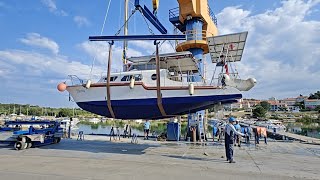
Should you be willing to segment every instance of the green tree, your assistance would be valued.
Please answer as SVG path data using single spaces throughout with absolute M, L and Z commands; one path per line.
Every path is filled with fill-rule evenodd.
M 253 108 L 253 116 L 256 117 L 265 117 L 267 112 L 262 106 L 256 106 L 254 110 Z
M 304 103 L 305 102 L 296 102 L 294 106 L 296 106 L 300 108 L 301 110 L 305 108 Z
M 72 110 L 64 108 L 60 109 L 60 111 L 58 113 L 58 117 L 72 117 L 73 113 Z
M 320 99 L 320 91 L 315 92 L 317 93 L 311 94 L 310 95 L 308 99 Z
M 262 107 L 267 111 L 269 111 L 271 106 L 271 104 L 266 101 L 262 101 L 261 103 L 260 101 L 260 106 Z

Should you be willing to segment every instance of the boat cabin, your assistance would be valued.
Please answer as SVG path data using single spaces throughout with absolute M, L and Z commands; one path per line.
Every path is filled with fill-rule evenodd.
M 173 84 L 178 85 L 174 82 L 184 82 L 185 85 L 189 78 L 194 77 L 194 73 L 199 72 L 198 66 L 198 62 L 193 56 L 191 52 L 185 51 L 187 52 L 180 52 L 164 54 L 159 54 L 160 60 L 160 69 L 161 85 L 168 85 Z M 128 59 L 129 63 L 125 65 L 128 71 L 117 73 L 111 73 L 110 82 L 129 82 L 134 77 L 135 82 L 143 81 L 145 83 L 154 85 L 156 82 L 156 65 L 155 54 L 150 56 L 134 57 Z M 99 82 L 106 82 L 107 80 L 106 75 L 99 80 Z

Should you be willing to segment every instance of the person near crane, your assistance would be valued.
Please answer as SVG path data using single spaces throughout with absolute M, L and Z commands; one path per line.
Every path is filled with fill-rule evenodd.
M 238 147 L 241 147 L 241 136 L 240 135 L 236 135 L 235 133 L 234 138 L 234 142 L 235 140 L 234 146 L 238 145 Z M 235 123 L 234 127 L 238 132 L 241 132 L 241 127 L 239 123 L 239 120 L 236 120 L 236 125 Z
M 235 163 L 234 159 L 233 158 L 233 148 L 234 138 L 234 134 L 242 136 L 246 136 L 240 132 L 239 132 L 235 129 L 234 125 L 233 125 L 236 119 L 234 117 L 230 117 L 229 119 L 229 123 L 226 125 L 225 132 L 225 146 L 227 161 L 229 161 L 229 163 Z

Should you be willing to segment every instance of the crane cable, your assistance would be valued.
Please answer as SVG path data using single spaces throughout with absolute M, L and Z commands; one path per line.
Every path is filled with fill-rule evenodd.
M 101 30 L 100 34 L 101 36 L 104 30 L 105 26 L 105 24 L 108 16 L 109 8 L 110 10 L 110 5 L 112 0 L 109 0 L 109 1 L 105 15 L 103 24 Z M 95 55 L 93 60 L 92 62 L 89 78 L 90 81 L 92 77 L 92 73 L 93 69 L 97 56 L 98 55 Z

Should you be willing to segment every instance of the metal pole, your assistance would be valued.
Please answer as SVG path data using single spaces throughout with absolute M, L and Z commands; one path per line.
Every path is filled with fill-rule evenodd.
M 124 19 L 125 24 L 124 29 L 124 34 L 125 36 L 128 35 L 128 21 L 127 23 L 128 17 L 128 6 L 129 0 L 125 0 L 125 4 Z M 127 41 L 124 41 L 123 44 L 123 63 L 124 65 L 127 64 L 126 56 L 127 56 L 126 54 L 128 46 L 128 45 Z

